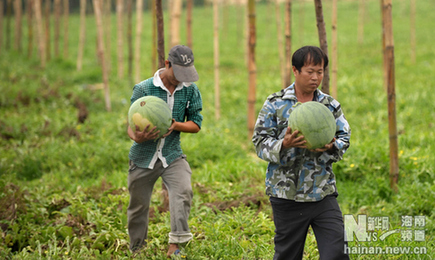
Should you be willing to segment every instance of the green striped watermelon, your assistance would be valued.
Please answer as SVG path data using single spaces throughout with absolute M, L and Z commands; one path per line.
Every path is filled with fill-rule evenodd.
M 139 126 L 140 131 L 143 131 L 148 124 L 150 125 L 149 130 L 156 126 L 156 130 L 160 130 L 159 138 L 167 132 L 172 123 L 172 114 L 170 109 L 167 103 L 161 99 L 157 97 L 153 96 L 146 96 L 136 100 L 130 107 L 128 114 L 128 122 L 130 126 L 133 131 L 136 129 L 136 125 Z
M 313 101 L 302 103 L 298 102 L 295 106 L 289 117 L 289 127 L 291 127 L 292 131 L 298 130 L 304 137 L 306 141 L 306 145 L 308 149 L 313 149 L 320 148 L 331 142 L 335 136 L 336 128 L 336 124 L 335 119 L 332 113 L 324 104 Z

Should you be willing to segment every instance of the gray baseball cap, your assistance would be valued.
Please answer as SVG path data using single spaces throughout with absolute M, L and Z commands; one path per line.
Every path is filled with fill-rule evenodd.
M 175 45 L 170 51 L 168 56 L 168 60 L 170 61 L 173 68 L 175 78 L 180 82 L 196 82 L 199 78 L 198 74 L 194 66 L 194 58 L 192 50 L 188 47 L 183 45 Z

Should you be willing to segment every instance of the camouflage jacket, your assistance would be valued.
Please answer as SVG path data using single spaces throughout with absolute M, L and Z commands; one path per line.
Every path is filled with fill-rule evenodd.
M 335 177 L 332 168 L 332 163 L 341 160 L 343 155 L 349 146 L 349 142 L 351 133 L 350 127 L 342 111 L 339 103 L 335 99 L 319 90 L 315 91 L 313 100 L 321 103 L 328 107 L 333 114 L 336 120 L 337 130 L 335 135 L 336 139 L 333 148 L 323 153 L 313 152 L 307 149 L 295 148 L 281 149 L 283 140 L 288 124 L 288 118 L 297 101 L 295 94 L 294 83 L 291 86 L 269 96 L 265 102 L 258 116 L 255 127 L 252 139 L 258 156 L 269 163 L 267 168 L 265 184 L 266 184 L 266 194 L 270 196 L 275 197 L 303 202 L 316 201 L 322 200 L 325 196 L 337 193 Z

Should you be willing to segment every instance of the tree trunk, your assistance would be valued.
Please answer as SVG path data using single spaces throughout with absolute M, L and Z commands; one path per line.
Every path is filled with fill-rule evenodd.
M 12 0 L 7 0 L 6 3 L 6 49 L 9 50 L 11 45 L 11 25 L 12 7 Z
M 153 74 L 157 69 L 157 27 L 156 8 L 156 0 L 152 0 L 152 6 L 151 4 L 152 14 L 152 40 L 151 44 L 152 46 L 151 63 L 152 67 L 151 68 L 151 73 Z
M 187 0 L 187 16 L 186 20 L 187 36 L 187 46 L 193 50 L 193 46 L 192 31 L 192 14 L 193 4 L 193 0 Z
M 82 68 L 83 52 L 85 42 L 86 22 L 86 0 L 80 0 L 80 24 L 79 43 L 78 49 L 77 66 L 77 71 L 81 71 Z
M 390 185 L 393 191 L 397 192 L 397 186 L 399 177 L 398 154 L 398 140 L 397 135 L 396 112 L 395 76 L 394 44 L 392 14 L 392 0 L 383 0 L 383 9 L 384 26 L 383 30 L 385 33 L 385 46 L 384 53 L 386 62 L 384 68 L 387 74 L 388 107 L 389 129 L 390 163 Z
M 130 81 L 130 85 L 132 85 L 133 79 L 133 74 L 132 76 L 133 70 L 133 49 L 132 30 L 132 0 L 127 0 L 127 20 L 128 18 L 127 27 L 127 32 L 128 52 L 128 77 Z
M 249 80 L 248 103 L 248 140 L 250 140 L 253 134 L 255 123 L 255 113 L 256 91 L 256 66 L 255 57 L 256 35 L 256 19 L 255 0 L 248 0 L 248 18 L 249 24 L 248 57 L 248 64 Z
M 180 44 L 180 21 L 182 6 L 182 1 L 180 0 L 172 0 L 172 4 L 171 9 L 172 9 L 171 22 L 171 48 L 176 45 Z
M 30 58 L 32 56 L 33 52 L 33 7 L 34 3 L 32 2 L 35 0 L 28 0 L 26 8 L 27 16 L 28 37 L 28 58 Z M 2 49 L 0 45 L 0 50 Z
M 69 32 L 68 34 L 69 22 L 69 0 L 63 0 L 63 17 L 64 17 L 63 21 L 64 31 L 63 30 L 64 36 L 64 43 L 63 54 L 65 59 L 67 59 L 69 51 L 68 44 L 69 38 L 68 40 Z
M 220 119 L 220 100 L 219 69 L 219 7 L 217 1 L 213 1 L 214 33 L 214 64 L 215 96 L 215 119 L 218 120 Z
M 55 57 L 58 58 L 60 54 L 59 49 L 60 29 L 60 25 L 61 21 L 60 16 L 61 18 L 61 0 L 55 0 L 54 3 L 54 13 L 55 17 L 54 28 L 54 49 Z
M 14 43 L 15 49 L 17 49 L 20 53 L 22 49 L 22 42 L 21 44 L 22 34 L 22 1 L 20 0 L 15 0 L 14 2 L 15 22 L 15 45 Z
M 337 40 L 337 0 L 333 0 L 332 7 L 332 57 L 331 55 L 332 71 L 331 79 L 332 83 L 332 96 L 337 99 L 337 81 L 338 65 Z
M 123 27 L 124 22 L 123 24 L 124 18 L 123 20 L 124 4 L 124 0 L 117 0 L 116 10 L 117 14 L 117 58 L 118 78 L 122 78 L 124 74 L 124 66 L 123 43 L 124 36 Z
M 50 29 L 50 25 L 51 7 L 51 1 L 47 0 L 45 2 L 45 39 L 46 45 L 45 43 L 46 49 L 47 60 L 48 62 L 51 58 L 51 51 L 50 53 L 51 47 L 51 42 Z
M 45 68 L 46 64 L 46 52 L 45 54 L 46 49 L 44 45 L 45 41 L 44 42 L 43 31 L 42 13 L 41 6 L 41 1 L 43 0 L 34 0 L 34 5 L 35 19 L 37 28 L 38 36 L 38 44 L 40 59 L 42 69 L 43 68 Z
M 102 6 L 100 0 L 93 0 L 93 4 L 95 15 L 97 30 L 97 37 L 98 53 L 99 59 L 101 62 L 103 78 L 103 81 L 105 93 L 105 98 L 106 110 L 110 112 L 111 110 L 111 106 L 109 89 L 108 80 L 108 73 L 105 60 L 104 39 L 104 35 L 103 22 L 101 6 Z
M 107 1 L 102 1 L 103 11 L 104 32 L 105 41 L 104 46 L 105 44 L 105 50 L 106 58 L 105 60 L 107 64 L 107 69 L 110 74 L 111 68 L 111 4 L 112 0 L 105 0 Z
M 320 47 L 327 56 L 328 54 L 328 49 L 326 32 L 325 23 L 323 16 L 323 11 L 322 4 L 321 0 L 314 0 L 315 2 L 315 7 L 317 24 L 318 32 L 319 37 Z M 323 93 L 329 94 L 329 65 L 325 70 L 321 89 Z
M 282 33 L 281 18 L 280 4 L 279 0 L 275 0 L 275 13 L 277 30 L 278 50 L 280 65 L 281 80 L 282 88 L 285 88 L 287 83 L 286 80 L 286 70 L 284 60 L 284 50 Z
M 2 0 L 0 3 L 0 55 L 1 55 L 3 48 L 3 27 L 4 11 L 4 4 Z
M 291 85 L 292 81 L 291 77 L 292 73 L 292 69 L 291 58 L 292 55 L 291 50 L 291 43 L 292 39 L 291 35 L 292 19 L 291 12 L 292 8 L 292 1 L 290 0 L 286 0 L 286 5 L 285 24 L 286 22 L 285 29 L 285 37 L 286 41 L 285 54 L 285 66 L 286 76 L 285 87 L 287 87 Z
M 156 8 L 157 28 L 157 44 L 158 60 L 159 68 L 164 68 L 165 66 L 165 56 L 164 35 L 164 24 L 163 15 L 162 4 L 162 0 L 156 0 Z
M 136 12 L 137 16 L 135 42 L 135 58 L 134 56 L 135 64 L 135 76 L 134 78 L 135 82 L 139 82 L 141 78 L 140 58 L 142 57 L 140 50 L 142 32 L 143 14 L 143 0 L 137 0 L 136 5 Z

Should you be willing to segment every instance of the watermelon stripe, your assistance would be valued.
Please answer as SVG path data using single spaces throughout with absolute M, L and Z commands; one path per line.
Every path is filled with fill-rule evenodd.
M 310 101 L 296 106 L 290 114 L 289 119 L 289 125 L 293 130 L 299 130 L 307 142 L 307 147 L 310 149 L 314 149 L 322 147 L 334 138 L 336 126 L 335 119 L 330 110 L 322 104 L 318 102 Z
M 136 100 L 131 106 L 128 113 L 128 120 L 131 128 L 135 129 L 134 123 L 131 116 L 135 113 L 139 113 L 142 117 L 147 119 L 152 124 L 157 127 L 156 129 L 160 131 L 159 136 L 160 137 L 166 133 L 172 122 L 172 114 L 170 109 L 166 102 L 159 98 L 154 96 L 146 96 Z M 147 103 L 143 106 L 140 106 L 140 103 L 144 101 Z

